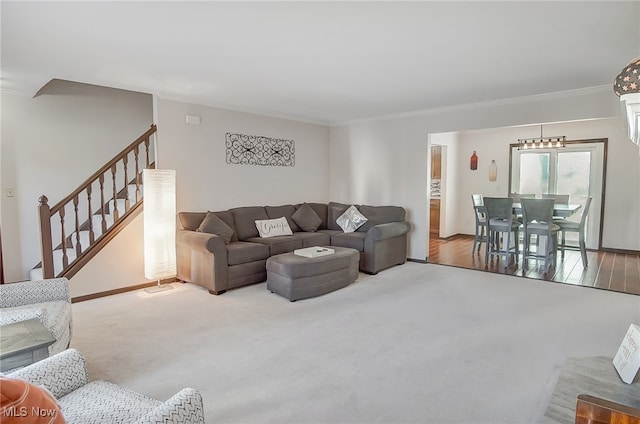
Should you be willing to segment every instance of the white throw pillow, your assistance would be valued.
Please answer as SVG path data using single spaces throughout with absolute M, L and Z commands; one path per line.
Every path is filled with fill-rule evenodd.
M 285 217 L 281 217 L 276 219 L 260 220 L 256 220 L 255 224 L 259 232 L 260 238 L 266 238 L 285 235 L 293 235 L 292 231 Z
M 337 218 L 336 222 L 342 229 L 346 233 L 354 232 L 361 226 L 369 220 L 366 217 L 360 213 L 356 207 L 352 205 L 339 217 Z

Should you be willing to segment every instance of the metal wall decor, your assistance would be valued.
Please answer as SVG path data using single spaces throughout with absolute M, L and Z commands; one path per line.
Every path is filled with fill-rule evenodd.
M 272 166 L 295 166 L 295 142 L 292 140 L 287 140 L 260 136 L 226 133 L 226 163 L 233 164 Z

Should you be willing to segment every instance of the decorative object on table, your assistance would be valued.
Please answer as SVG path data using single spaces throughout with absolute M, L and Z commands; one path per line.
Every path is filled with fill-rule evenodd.
M 172 284 L 160 284 L 161 279 L 176 277 L 176 228 L 175 224 L 176 210 L 176 195 L 175 190 L 176 174 L 175 170 L 155 169 L 143 169 L 144 202 L 144 272 L 146 278 L 157 280 L 157 286 L 145 289 L 149 293 L 173 289 Z
M 628 384 L 632 383 L 640 367 L 640 326 L 631 323 L 613 360 L 613 364 L 618 373 L 623 381 Z
M 625 121 L 628 138 L 635 144 L 640 146 L 640 56 L 626 65 L 614 81 L 614 92 L 620 99 L 623 117 Z
M 478 158 L 475 150 L 471 156 L 470 161 L 470 169 L 473 170 L 477 170 L 478 162 Z
M 295 255 L 307 257 L 311 258 L 316 257 L 329 255 L 334 253 L 335 251 L 334 249 L 326 247 L 313 246 L 313 247 L 304 248 L 300 249 L 295 249 L 294 252 Z
M 490 165 L 489 168 L 489 181 L 496 181 L 497 179 L 497 166 L 495 162 L 495 160 L 492 160 Z
M 226 133 L 226 163 L 231 164 L 256 165 L 269 166 L 295 166 L 295 141 L 261 136 Z
M 543 137 L 543 125 L 540 125 L 540 137 L 534 138 L 530 138 L 518 139 L 518 150 L 536 149 L 547 148 L 562 148 L 566 147 L 566 136 L 559 136 Z
M 36 424 L 40 423 L 53 424 L 65 424 L 66 422 L 56 400 L 46 387 L 36 385 L 21 379 L 10 378 L 0 375 L 0 387 L 2 387 L 2 395 L 0 403 L 0 414 L 3 418 L 3 423 L 10 424 Z

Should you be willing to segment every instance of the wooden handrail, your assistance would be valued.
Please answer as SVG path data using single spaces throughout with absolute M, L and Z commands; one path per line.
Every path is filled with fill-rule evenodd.
M 48 204 L 48 198 L 44 195 L 40 197 L 38 206 L 41 235 L 42 272 L 44 278 L 49 278 L 65 276 L 69 277 L 76 272 L 130 221 L 134 212 L 139 212 L 142 201 L 140 159 L 144 161 L 142 168 L 155 168 L 155 163 L 150 161 L 151 136 L 158 130 L 153 123 L 148 130 L 104 165 L 77 188 L 51 208 Z M 62 251 L 62 271 L 56 275 L 54 263 L 54 246 Z M 128 174 L 129 154 L 133 154 L 136 175 L 130 180 Z M 94 184 L 99 185 L 100 197 L 96 210 L 92 205 L 97 200 L 92 197 L 92 188 Z M 128 190 L 129 185 L 135 185 L 135 198 L 132 204 Z M 52 222 L 59 231 L 60 239 L 53 239 Z M 80 231 L 88 230 L 88 240 L 81 241 Z M 145 153 L 142 158 L 139 149 L 144 143 Z M 107 224 L 106 214 L 113 216 L 113 221 Z M 92 220 L 96 217 L 100 220 L 100 224 L 95 226 Z M 86 216 L 86 221 L 81 223 L 80 215 Z M 121 176 L 118 169 L 119 162 L 123 171 Z M 99 236 L 95 237 L 96 228 L 99 228 Z M 118 199 L 124 202 L 119 208 Z M 59 222 L 51 221 L 57 216 Z M 68 222 L 64 215 L 70 215 Z
M 157 128 L 156 124 L 152 124 L 150 129 L 128 146 L 126 147 L 112 159 L 104 165 L 75 190 L 52 207 L 51 208 L 51 213 L 54 214 L 58 212 L 63 206 L 72 201 L 74 197 L 83 191 L 103 174 L 107 171 L 129 153 L 133 151 L 135 147 L 139 145 L 143 141 L 148 141 L 149 137 L 156 132 Z M 147 153 L 147 164 L 149 164 L 149 158 Z

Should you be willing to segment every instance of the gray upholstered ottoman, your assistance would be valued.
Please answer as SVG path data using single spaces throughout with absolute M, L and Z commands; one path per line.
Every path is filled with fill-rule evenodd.
M 358 278 L 359 266 L 359 252 L 354 249 L 332 246 L 335 252 L 333 254 L 311 258 L 288 253 L 273 256 L 268 259 L 266 264 L 267 274 L 267 289 L 287 298 L 291 301 L 318 296 L 347 286 Z

